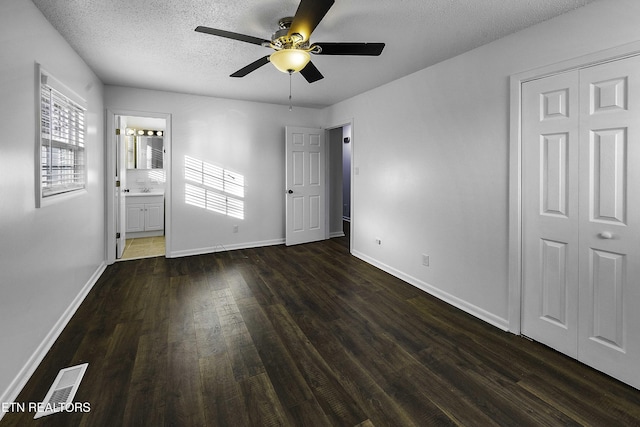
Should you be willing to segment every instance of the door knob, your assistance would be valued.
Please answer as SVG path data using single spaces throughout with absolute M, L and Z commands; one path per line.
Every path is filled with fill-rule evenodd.
M 289 189 L 288 192 L 288 194 L 293 194 L 293 190 Z
M 603 239 L 611 239 L 613 238 L 613 234 L 611 232 L 605 231 L 603 232 L 602 232 L 598 235 Z

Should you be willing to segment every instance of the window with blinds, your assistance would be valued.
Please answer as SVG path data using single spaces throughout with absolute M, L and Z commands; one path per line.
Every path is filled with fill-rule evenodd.
M 40 141 L 39 160 L 40 196 L 43 200 L 59 194 L 72 192 L 84 189 L 86 185 L 85 154 L 85 108 L 64 93 L 64 88 L 58 84 L 52 84 L 52 79 L 45 74 L 41 74 L 40 83 Z

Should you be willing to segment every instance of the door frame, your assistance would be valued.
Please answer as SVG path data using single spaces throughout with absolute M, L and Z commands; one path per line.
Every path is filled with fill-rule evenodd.
M 106 264 L 113 264 L 116 260 L 116 205 L 114 201 L 116 175 L 115 171 L 117 151 L 116 152 L 115 116 L 133 116 L 165 119 L 166 127 L 164 135 L 164 142 L 165 156 L 164 160 L 165 180 L 165 256 L 169 258 L 171 253 L 171 175 L 172 171 L 171 164 L 171 140 L 172 136 L 171 125 L 171 113 L 148 112 L 106 108 L 105 142 L 106 150 L 105 156 L 106 178 L 105 188 L 106 244 Z
M 640 42 L 633 42 L 620 46 L 611 48 L 515 74 L 510 76 L 510 108 L 509 165 L 509 194 L 508 259 L 508 330 L 516 335 L 521 335 L 521 320 L 523 300 L 523 253 L 522 194 L 523 190 L 522 173 L 522 141 L 521 137 L 522 115 L 521 107 L 522 99 L 522 85 L 526 82 L 569 71 L 640 55 Z
M 352 252 L 354 237 L 354 186 L 354 176 L 355 142 L 355 136 L 354 119 L 350 118 L 344 120 L 340 120 L 330 125 L 325 127 L 325 141 L 329 141 L 329 131 L 347 126 L 351 126 L 351 139 L 350 143 L 351 147 L 350 176 L 351 183 L 350 202 L 350 206 L 351 212 L 350 217 L 349 250 L 351 254 Z M 330 201 L 330 185 L 329 178 L 330 166 L 329 162 L 330 154 L 330 143 L 325 143 L 326 149 L 325 157 L 327 160 L 325 163 L 326 199 Z M 330 221 L 330 204 L 326 202 L 325 211 L 325 221 Z M 326 239 L 330 239 L 330 228 L 327 223 L 326 228 Z

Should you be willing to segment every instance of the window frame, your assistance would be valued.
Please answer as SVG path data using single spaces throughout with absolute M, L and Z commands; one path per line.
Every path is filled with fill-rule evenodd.
M 36 63 L 35 70 L 35 110 L 36 114 L 35 133 L 35 196 L 36 209 L 87 193 L 87 103 L 84 99 L 45 70 L 40 64 Z M 73 128 L 80 132 L 75 144 L 62 140 L 54 142 L 50 134 L 50 139 L 43 137 L 42 115 L 43 107 L 42 91 L 49 87 L 65 105 L 73 108 L 81 112 L 81 126 Z M 46 191 L 43 185 L 43 168 L 42 153 L 43 147 L 52 147 L 57 146 L 63 150 L 69 151 L 72 146 L 76 154 L 82 156 L 79 161 L 75 159 L 70 169 L 75 176 L 80 176 L 80 184 L 76 187 L 71 187 L 50 192 Z M 81 143 L 81 148 L 75 148 Z M 77 174 L 81 168 L 80 175 Z M 51 133 L 51 126 L 48 131 Z

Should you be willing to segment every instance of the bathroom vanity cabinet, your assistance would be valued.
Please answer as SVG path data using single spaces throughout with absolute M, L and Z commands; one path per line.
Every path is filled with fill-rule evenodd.
M 126 196 L 126 228 L 127 238 L 143 237 L 160 236 L 164 234 L 164 195 L 152 193 L 134 193 Z

